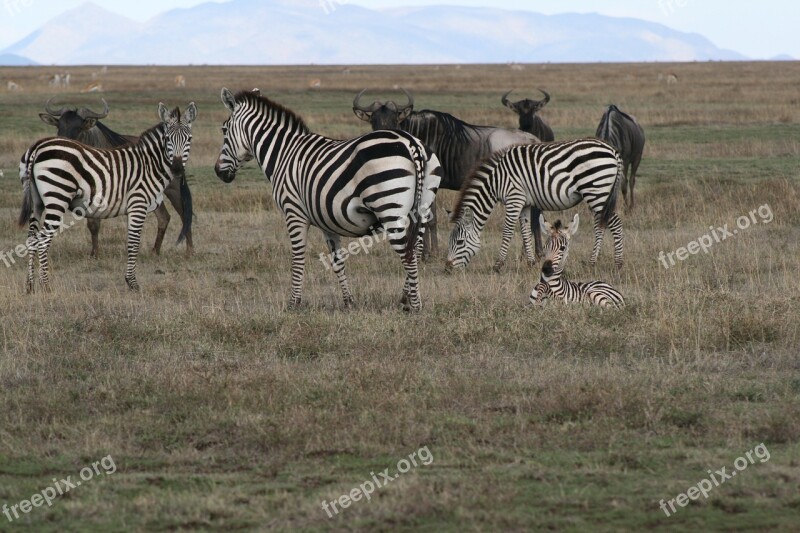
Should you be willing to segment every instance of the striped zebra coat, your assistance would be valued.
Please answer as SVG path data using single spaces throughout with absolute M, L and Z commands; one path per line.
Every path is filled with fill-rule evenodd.
M 314 225 L 323 231 L 331 256 L 332 268 L 337 276 L 347 308 L 354 302 L 344 268 L 345 251 L 340 247 L 340 237 L 361 237 L 380 231 L 386 231 L 391 247 L 399 254 L 406 273 L 402 302 L 406 309 L 414 311 L 421 308 L 418 290 L 418 263 L 424 230 L 441 178 L 441 167 L 437 158 L 415 137 L 403 131 L 375 131 L 350 140 L 334 140 L 311 132 L 296 114 L 257 93 L 244 91 L 234 95 L 227 89 L 222 89 L 222 102 L 232 114 L 223 125 L 223 146 L 215 168 L 218 177 L 229 184 L 243 162 L 254 158 L 273 187 L 273 196 L 285 218 L 292 249 L 292 281 L 290 307 L 301 305 L 308 228 Z
M 64 138 L 45 138 L 31 146 L 23 157 L 20 166 L 24 195 L 19 224 L 29 223 L 27 292 L 34 292 L 34 256 L 38 255 L 40 284 L 45 291 L 49 289 L 48 251 L 54 234 L 68 226 L 64 218 L 69 210 L 78 218 L 100 219 L 128 215 L 126 282 L 131 290 L 139 290 L 135 273 L 142 228 L 147 214 L 162 203 L 164 190 L 173 179 L 185 180 L 185 165 L 188 160 L 191 143 L 191 126 L 196 117 L 196 104 L 190 103 L 183 118 L 178 107 L 169 112 L 164 104 L 159 104 L 160 123 L 142 134 L 137 142 L 123 147 L 107 149 L 95 148 Z
M 566 210 L 585 200 L 594 214 L 594 247 L 590 260 L 592 266 L 596 265 L 606 226 L 610 229 L 614 238 L 615 261 L 618 268 L 622 265 L 623 241 L 622 223 L 615 211 L 618 186 L 621 176 L 621 163 L 616 150 L 605 142 L 595 139 L 574 140 L 513 147 L 492 157 L 477 167 L 471 178 L 465 181 L 451 219 L 455 224 L 450 236 L 447 269 L 465 267 L 481 247 L 480 235 L 495 205 L 499 202 L 505 205 L 506 212 L 500 253 L 494 267 L 497 272 L 504 267 L 515 225 L 520 224 L 526 258 L 530 265 L 536 261 L 531 247 L 530 217 L 531 205 L 545 211 Z
M 562 300 L 566 303 L 580 303 L 587 302 L 595 306 L 618 309 L 624 307 L 625 303 L 622 294 L 607 283 L 601 281 L 579 282 L 574 282 L 564 279 L 562 268 L 555 268 L 552 260 L 547 259 L 543 264 L 540 280 L 533 289 L 530 295 L 530 304 L 541 305 L 546 299 L 553 297 Z

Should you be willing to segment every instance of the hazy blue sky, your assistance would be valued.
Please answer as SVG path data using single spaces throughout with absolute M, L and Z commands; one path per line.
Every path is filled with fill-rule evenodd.
M 762 59 L 785 53 L 800 59 L 800 40 L 795 33 L 800 19 L 800 8 L 796 2 L 789 0 L 762 0 L 756 3 L 719 0 L 618 0 L 601 2 L 586 0 L 562 0 L 558 1 L 522 0 L 344 0 L 300 0 L 307 4 L 317 4 L 320 9 L 339 3 L 350 3 L 372 8 L 438 4 L 479 6 L 483 5 L 551 14 L 569 12 L 594 12 L 615 16 L 627 16 L 658 22 L 677 30 L 700 33 L 722 48 L 732 49 L 752 58 Z M 23 37 L 63 11 L 83 4 L 86 0 L 0 0 L 0 50 Z M 94 0 L 94 3 L 111 11 L 142 21 L 171 8 L 192 6 L 203 2 L 196 0 Z

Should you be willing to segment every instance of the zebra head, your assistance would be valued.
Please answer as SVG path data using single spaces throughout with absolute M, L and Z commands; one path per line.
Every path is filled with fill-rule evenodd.
M 231 115 L 222 125 L 223 145 L 215 167 L 216 174 L 223 182 L 230 183 L 235 179 L 236 173 L 243 163 L 254 158 L 249 145 L 246 141 L 248 137 L 245 133 L 246 121 L 242 119 L 241 105 L 236 103 L 236 99 L 229 89 L 223 88 L 221 94 L 222 101 L 226 108 L 230 111 Z M 261 93 L 257 88 L 251 92 L 257 96 Z
M 165 129 L 164 156 L 174 177 L 180 177 L 185 178 L 185 166 L 189 157 L 192 138 L 192 124 L 196 118 L 197 112 L 195 103 L 191 101 L 183 116 L 177 106 L 171 112 L 163 103 L 159 103 L 158 110 L 159 116 Z
M 555 268 L 562 270 L 567 258 L 572 237 L 576 234 L 579 223 L 579 215 L 576 213 L 571 223 L 565 229 L 559 219 L 552 225 L 546 221 L 542 215 L 540 215 L 540 225 L 544 230 L 546 240 L 543 250 L 545 260 L 551 262 L 551 268 Z
M 445 266 L 446 270 L 450 271 L 454 268 L 464 268 L 479 250 L 481 246 L 480 233 L 480 229 L 476 223 L 474 214 L 471 208 L 467 207 L 463 211 L 462 215 L 455 222 L 455 226 L 452 231 L 449 240 L 449 248 L 448 257 Z
M 364 93 L 368 89 L 363 89 L 355 98 L 353 102 L 353 111 L 358 118 L 371 124 L 373 131 L 378 130 L 395 130 L 400 129 L 400 125 L 410 114 L 413 110 L 414 101 L 412 96 L 404 89 L 402 89 L 408 99 L 408 103 L 402 107 L 393 101 L 379 102 L 381 101 L 375 101 L 370 105 L 366 107 L 360 104 L 360 100 Z
M 515 102 L 511 102 L 508 98 L 513 89 L 503 95 L 501 100 L 502 104 L 519 115 L 520 127 L 523 131 L 529 131 L 533 128 L 534 122 L 534 117 L 550 100 L 550 94 L 541 89 L 538 90 L 544 94 L 544 100 L 539 100 L 525 99 Z

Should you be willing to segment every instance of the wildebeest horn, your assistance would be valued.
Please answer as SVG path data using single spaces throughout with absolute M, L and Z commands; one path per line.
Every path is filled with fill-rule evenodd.
M 100 113 L 95 112 L 86 107 L 82 108 L 78 111 L 78 115 L 83 119 L 92 118 L 101 119 L 106 117 L 109 111 L 107 102 L 103 99 L 101 99 L 104 106 L 104 112 Z
M 64 112 L 68 111 L 69 108 L 63 107 L 58 110 L 53 110 L 50 106 L 52 102 L 55 97 L 50 97 L 47 101 L 45 105 L 45 111 L 49 114 L 55 117 L 60 117 Z
M 510 90 L 504 94 L 501 100 L 502 104 L 507 107 L 512 108 L 513 104 L 508 100 L 508 96 L 513 92 L 513 88 L 512 90 Z
M 367 90 L 367 88 L 365 88 L 356 96 L 353 102 L 353 108 L 365 112 L 370 112 L 374 111 L 374 104 L 367 108 L 364 107 L 359 104 L 360 99 Z
M 408 104 L 404 107 L 407 108 L 413 108 L 414 104 L 414 100 L 412 95 L 404 88 L 401 88 L 408 100 Z
M 550 96 L 548 92 L 540 88 L 538 90 L 544 94 L 545 98 L 542 103 L 542 105 L 543 105 L 547 104 L 550 100 Z

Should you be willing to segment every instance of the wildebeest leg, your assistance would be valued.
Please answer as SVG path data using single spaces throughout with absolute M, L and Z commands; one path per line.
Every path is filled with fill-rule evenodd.
M 536 262 L 536 258 L 534 255 L 531 240 L 531 228 L 532 224 L 530 223 L 531 211 L 531 206 L 527 206 L 522 209 L 519 221 L 520 221 L 520 228 L 523 244 L 523 254 L 529 266 L 533 266 Z
M 634 189 L 636 180 L 636 176 L 641 159 L 642 155 L 638 154 L 632 163 L 631 169 L 630 180 L 630 210 L 632 211 L 634 207 Z
M 326 241 L 330 254 L 332 268 L 337 277 L 343 296 L 345 308 L 349 308 L 354 305 L 354 301 L 345 272 L 345 266 L 344 264 L 345 256 L 340 246 L 340 236 L 335 234 L 325 232 Z
M 626 212 L 628 212 L 630 208 L 629 202 L 631 201 L 628 196 L 628 192 L 630 163 L 626 162 L 623 167 L 622 190 L 625 207 Z
M 125 276 L 126 283 L 131 291 L 139 291 L 139 286 L 136 277 L 136 263 L 140 246 L 142 229 L 146 216 L 146 208 L 140 205 L 129 209 L 127 220 L 127 262 Z
M 163 202 L 154 210 L 158 223 L 158 227 L 156 239 L 152 251 L 155 255 L 160 255 L 161 247 L 165 234 L 167 228 L 171 218 Z
M 543 248 L 541 234 L 541 227 L 539 221 L 542 210 L 535 206 L 531 206 L 531 216 L 530 227 L 534 238 L 535 246 L 535 258 L 541 258 L 543 254 Z
M 438 253 L 438 240 L 437 229 L 438 225 L 437 206 L 436 200 L 435 199 L 431 206 L 430 220 L 428 221 L 425 235 L 425 239 L 427 239 L 428 245 L 427 253 L 423 252 L 423 260 L 426 260 L 430 255 L 434 255 Z
M 166 197 L 167 197 L 183 222 L 184 215 L 184 206 L 180 188 L 181 186 L 181 179 L 174 179 L 164 191 Z M 190 228 L 186 235 L 186 256 L 191 256 L 193 252 L 192 232 Z
M 514 230 L 520 218 L 521 212 L 524 206 L 524 199 L 510 199 L 506 198 L 506 212 L 504 224 L 502 232 L 502 240 L 499 255 L 493 268 L 494 272 L 500 272 L 505 265 L 506 260 L 510 243 L 514 233 Z
M 96 219 L 88 218 L 87 221 L 87 226 L 89 230 L 91 237 L 92 246 L 90 254 L 90 258 L 97 258 L 99 249 L 99 234 L 101 222 L 100 219 Z

